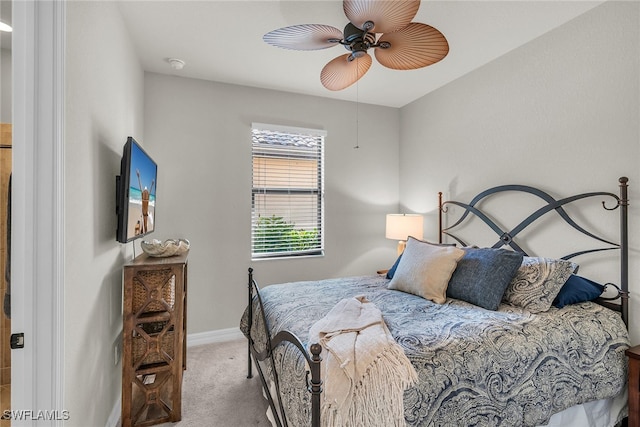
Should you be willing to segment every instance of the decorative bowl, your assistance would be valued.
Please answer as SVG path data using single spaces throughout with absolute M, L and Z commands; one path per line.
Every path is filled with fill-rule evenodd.
M 154 257 L 167 257 L 184 254 L 189 250 L 190 242 L 185 239 L 168 239 L 163 242 L 156 239 L 149 241 L 141 241 L 141 249 L 149 256 Z

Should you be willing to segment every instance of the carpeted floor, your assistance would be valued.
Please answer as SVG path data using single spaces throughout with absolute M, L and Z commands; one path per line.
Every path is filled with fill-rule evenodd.
M 187 370 L 183 373 L 182 420 L 177 423 L 165 423 L 161 427 L 241 427 L 250 426 L 271 427 L 265 415 L 267 404 L 262 395 L 259 377 L 255 371 L 253 379 L 247 379 L 247 346 L 245 339 L 235 341 L 210 344 L 187 348 Z

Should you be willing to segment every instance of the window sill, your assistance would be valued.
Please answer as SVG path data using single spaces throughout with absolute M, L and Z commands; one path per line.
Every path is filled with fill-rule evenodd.
M 251 259 L 252 262 L 270 261 L 277 260 L 292 260 L 299 259 L 318 258 L 325 257 L 324 252 L 318 254 L 298 255 L 276 256 L 252 258 Z

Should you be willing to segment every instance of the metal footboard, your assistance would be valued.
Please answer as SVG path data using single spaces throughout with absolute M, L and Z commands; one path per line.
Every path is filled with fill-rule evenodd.
M 258 371 L 264 392 L 274 417 L 275 422 L 278 427 L 288 427 L 287 419 L 280 392 L 279 378 L 272 352 L 277 346 L 287 342 L 293 344 L 305 359 L 309 368 L 307 372 L 307 389 L 311 395 L 311 427 L 320 427 L 320 403 L 322 390 L 321 369 L 321 355 L 322 348 L 320 344 L 312 344 L 308 351 L 296 335 L 287 331 L 282 331 L 272 337 L 266 318 L 259 287 L 253 277 L 253 268 L 248 268 L 248 321 L 249 327 L 247 336 L 248 344 L 248 371 L 247 378 L 252 378 L 252 359 Z M 254 298 L 256 301 L 262 318 L 266 340 L 264 349 L 260 351 L 256 348 L 255 343 L 251 335 L 254 319 Z M 270 363 L 273 380 L 275 386 L 276 396 L 272 396 L 268 381 L 259 362 Z

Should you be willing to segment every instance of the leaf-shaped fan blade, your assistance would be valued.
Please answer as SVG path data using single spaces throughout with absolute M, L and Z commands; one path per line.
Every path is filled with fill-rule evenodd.
M 335 91 L 344 89 L 351 85 L 361 78 L 368 70 L 372 63 L 372 59 L 370 55 L 366 53 L 364 55 L 351 61 L 348 60 L 350 54 L 345 54 L 333 59 L 322 69 L 320 78 L 324 87 L 330 90 Z
M 408 70 L 420 68 L 433 64 L 441 60 L 448 54 L 449 46 L 445 36 L 438 30 L 428 25 L 420 23 L 410 23 L 408 26 L 401 30 L 392 33 L 384 34 L 380 37 L 378 43 L 389 42 L 392 46 L 385 49 L 380 47 L 376 48 L 375 53 L 376 59 L 384 66 L 392 69 L 401 70 Z
M 267 43 L 277 47 L 296 50 L 317 50 L 331 47 L 336 45 L 337 41 L 342 39 L 343 35 L 342 31 L 337 28 L 328 25 L 316 24 L 302 24 L 282 28 L 269 32 L 263 36 L 263 40 Z
M 343 5 L 344 13 L 352 24 L 361 29 L 363 29 L 364 22 L 370 21 L 374 23 L 374 27 L 370 32 L 381 33 L 393 32 L 405 27 L 410 23 L 415 16 L 420 6 L 420 0 L 344 0 Z

